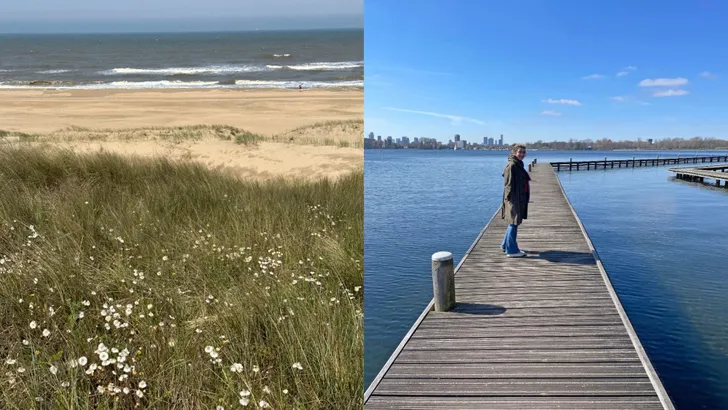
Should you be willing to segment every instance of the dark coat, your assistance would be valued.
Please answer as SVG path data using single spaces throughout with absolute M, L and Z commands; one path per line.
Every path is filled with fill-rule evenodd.
M 504 186 L 502 216 L 508 224 L 520 225 L 524 219 L 527 219 L 528 209 L 528 205 L 530 198 L 529 182 L 531 179 L 524 167 L 523 162 L 511 154 L 503 173 L 504 181 Z

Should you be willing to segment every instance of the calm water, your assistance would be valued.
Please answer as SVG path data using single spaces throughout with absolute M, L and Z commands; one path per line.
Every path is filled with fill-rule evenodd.
M 29 88 L 33 87 L 78 88 L 297 88 L 301 84 L 306 88 L 347 87 L 363 87 L 363 30 L 339 30 L 334 31 L 301 31 L 214 33 L 41 35 L 0 35 L 0 88 Z
M 728 190 L 674 180 L 665 166 L 630 169 L 561 173 L 560 178 L 571 201 L 590 234 L 616 290 L 653 364 L 678 408 L 728 409 L 728 264 Z M 430 259 L 432 253 L 442 250 L 452 251 L 457 263 L 501 203 L 502 175 L 506 152 L 464 151 L 366 150 L 365 158 L 365 386 L 369 384 L 432 297 Z M 540 162 L 611 158 L 622 159 L 677 156 L 677 152 L 545 152 L 531 151 L 527 159 L 538 158 Z M 683 151 L 680 156 L 697 154 Z

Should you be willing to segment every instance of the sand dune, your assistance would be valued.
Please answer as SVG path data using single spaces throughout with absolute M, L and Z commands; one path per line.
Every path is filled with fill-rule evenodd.
M 62 91 L 42 90 L 9 90 L 0 92 L 0 129 L 7 131 L 0 138 L 7 143 L 51 144 L 81 152 L 105 151 L 142 156 L 164 156 L 177 160 L 194 160 L 211 168 L 233 173 L 242 177 L 264 179 L 282 176 L 292 176 L 309 178 L 336 177 L 363 165 L 363 151 L 360 147 L 363 132 L 363 95 L 362 91 L 218 90 L 109 91 L 89 90 Z M 238 135 L 260 140 L 254 143 L 240 143 Z M 225 124 L 233 127 L 193 127 L 199 124 Z

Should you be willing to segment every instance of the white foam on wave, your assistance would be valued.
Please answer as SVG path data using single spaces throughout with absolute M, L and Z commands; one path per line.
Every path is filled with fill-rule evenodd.
M 285 57 L 289 57 L 292 55 L 290 54 L 274 54 L 272 55 L 276 58 Z
M 76 70 L 64 69 L 55 69 L 51 70 L 48 70 L 38 71 L 38 73 L 43 74 L 54 74 L 70 72 L 75 71 Z
M 101 71 L 100 74 L 105 75 L 133 75 L 137 74 L 158 75 L 190 75 L 213 74 L 229 74 L 249 72 L 269 71 L 271 69 L 260 66 L 244 66 L 222 65 L 220 66 L 190 67 L 174 67 L 154 69 L 150 68 L 114 68 L 109 70 Z
M 238 80 L 233 84 L 221 84 L 216 81 L 173 81 L 164 80 L 160 81 L 144 81 L 140 82 L 126 81 L 116 81 L 107 83 L 93 84 L 84 84 L 69 86 L 36 86 L 25 84 L 9 84 L 0 82 L 0 89 L 52 89 L 56 90 L 87 89 L 91 90 L 96 89 L 194 89 L 233 88 L 263 88 L 296 89 L 301 85 L 305 88 L 336 88 L 363 87 L 363 81 L 337 81 L 333 82 L 311 81 L 276 81 L 254 80 Z
M 362 67 L 364 62 L 347 61 L 349 62 L 329 62 L 309 63 L 294 65 L 268 65 L 265 67 L 272 69 L 287 69 L 305 71 L 326 71 L 345 70 Z
M 316 81 L 279 81 L 257 80 L 237 80 L 234 84 L 248 88 L 279 88 L 294 89 L 299 88 L 299 85 L 305 88 L 328 88 L 351 87 L 363 87 L 364 83 L 363 81 L 336 81 L 332 82 Z

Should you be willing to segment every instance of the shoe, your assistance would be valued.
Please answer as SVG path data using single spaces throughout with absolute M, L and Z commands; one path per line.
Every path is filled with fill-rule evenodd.
M 506 250 L 505 248 L 501 248 L 501 249 L 505 254 Z
M 526 252 L 521 251 L 515 254 L 506 254 L 507 257 L 512 258 L 522 258 L 527 256 Z

